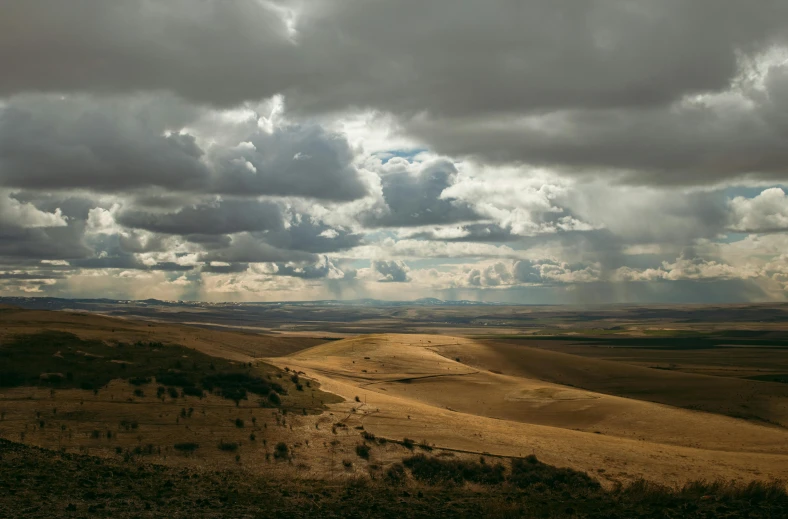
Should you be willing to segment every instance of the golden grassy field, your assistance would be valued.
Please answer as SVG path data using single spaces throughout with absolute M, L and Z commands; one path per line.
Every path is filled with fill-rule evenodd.
M 293 366 L 319 381 L 325 389 L 352 400 L 357 394 L 364 404 L 353 420 L 379 436 L 416 438 L 444 448 L 508 456 L 522 456 L 533 453 L 549 463 L 594 473 L 609 481 L 626 481 L 642 477 L 671 484 L 702 478 L 742 480 L 788 478 L 788 431 L 781 427 L 586 390 L 530 378 L 517 371 L 516 352 L 497 352 L 494 363 L 487 346 L 470 339 L 430 335 L 401 335 L 387 334 L 359 337 L 317 346 L 285 357 L 268 359 L 272 364 Z M 563 369 L 592 370 L 586 359 L 558 355 L 553 359 L 564 364 Z M 717 400 L 727 400 L 726 393 L 716 393 Z M 625 364 L 617 369 L 629 370 Z
M 746 481 L 788 479 L 788 439 L 785 385 L 648 368 L 641 365 L 546 350 L 504 340 L 480 340 L 442 335 L 394 334 L 365 335 L 327 342 L 319 336 L 282 336 L 127 320 L 80 313 L 0 309 L 0 341 L 44 330 L 74 333 L 80 340 L 95 340 L 111 345 L 153 340 L 186 348 L 181 356 L 186 365 L 199 353 L 225 359 L 233 366 L 270 375 L 274 365 L 287 392 L 280 407 L 262 407 L 255 398 L 234 401 L 209 392 L 202 396 L 157 394 L 157 380 L 135 385 L 116 379 L 96 392 L 78 388 L 20 387 L 0 389 L 0 437 L 55 450 L 183 467 L 241 470 L 257 474 L 278 474 L 307 479 L 382 474 L 415 448 L 401 443 L 408 437 L 427 452 L 468 459 L 480 456 L 523 457 L 532 454 L 549 464 L 588 472 L 607 486 L 643 479 L 673 485 L 697 479 Z M 744 405 L 761 420 L 746 420 L 729 416 Z M 297 372 L 307 386 L 297 391 L 291 378 Z

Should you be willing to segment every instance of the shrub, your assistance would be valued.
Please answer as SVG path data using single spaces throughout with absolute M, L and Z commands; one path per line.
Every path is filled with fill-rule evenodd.
M 237 443 L 233 442 L 226 442 L 223 440 L 219 442 L 218 448 L 221 450 L 227 452 L 233 452 L 237 451 L 239 446 Z
M 355 396 L 355 401 L 360 403 L 361 401 L 359 396 Z
M 272 391 L 268 394 L 268 401 L 272 404 L 276 406 L 282 405 L 281 404 L 281 400 L 280 396 L 276 392 Z
M 151 382 L 151 377 L 136 376 L 129 379 L 129 383 L 136 386 L 140 386 Z
M 493 465 L 483 463 L 460 460 L 444 460 L 428 457 L 423 454 L 419 454 L 403 460 L 403 464 L 410 469 L 414 479 L 430 482 L 450 482 L 461 483 L 465 481 L 483 484 L 496 484 L 505 481 L 505 467 L 500 463 Z
M 362 458 L 368 460 L 369 458 L 370 452 L 370 448 L 368 445 L 364 444 L 360 444 L 356 446 L 355 450 L 357 455 Z
M 406 476 L 405 468 L 402 463 L 396 463 L 391 465 L 387 471 L 386 470 L 385 478 L 391 482 L 395 483 L 399 483 L 405 480 Z
M 91 433 L 91 438 L 94 439 L 99 439 L 101 436 L 101 432 L 98 430 L 93 430 Z
M 236 418 L 235 422 L 235 426 L 238 428 L 243 428 L 245 425 L 244 421 L 242 419 L 238 418 Z
M 414 440 L 408 438 L 404 438 L 402 442 L 403 446 L 410 450 L 413 450 L 415 444 Z
M 169 387 L 168 386 L 167 391 L 170 397 L 174 399 L 177 399 L 180 395 L 178 391 L 175 387 Z
M 274 455 L 275 459 L 289 459 L 290 456 L 289 449 L 286 443 L 280 441 L 275 447 L 274 451 Z
M 176 443 L 174 446 L 175 449 L 182 452 L 191 453 L 195 451 L 199 448 L 199 444 L 191 442 L 186 442 L 182 443 Z
M 544 464 L 532 454 L 523 459 L 516 459 L 512 461 L 511 473 L 508 481 L 519 488 L 526 488 L 541 483 L 551 488 L 581 488 L 596 489 L 600 487 L 598 482 L 585 473 L 566 468 L 559 468 Z
M 374 441 L 376 438 L 374 434 L 367 431 L 363 431 L 361 434 L 362 437 L 366 440 L 370 441 Z
M 142 397 L 144 397 L 144 392 L 142 389 L 138 388 L 134 390 L 134 395 L 141 398 Z
M 203 397 L 203 390 L 195 386 L 187 385 L 188 386 L 183 386 L 182 391 L 184 395 L 193 396 L 201 398 Z

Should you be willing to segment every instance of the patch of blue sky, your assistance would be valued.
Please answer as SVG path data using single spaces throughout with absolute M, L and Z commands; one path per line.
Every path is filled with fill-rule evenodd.
M 748 198 L 752 198 L 760 194 L 765 190 L 771 187 L 777 187 L 781 188 L 785 191 L 788 191 L 788 187 L 784 184 L 776 184 L 772 185 L 766 185 L 754 187 L 736 186 L 728 187 L 723 190 L 723 194 L 728 198 L 743 197 Z
M 726 234 L 724 238 L 717 240 L 720 243 L 724 243 L 728 244 L 740 241 L 746 238 L 750 234 L 746 233 L 731 232 Z
M 411 149 L 399 149 L 376 152 L 375 155 L 380 158 L 383 164 L 386 164 L 391 159 L 396 157 L 405 159 L 409 162 L 413 162 L 417 156 L 428 151 L 426 148 L 413 148 Z

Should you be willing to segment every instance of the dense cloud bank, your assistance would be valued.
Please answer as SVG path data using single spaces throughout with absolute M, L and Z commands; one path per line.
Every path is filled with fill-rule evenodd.
M 237 300 L 373 297 L 401 299 L 430 296 L 522 302 L 781 300 L 788 286 L 788 146 L 788 3 L 776 0 L 657 0 L 564 2 L 495 0 L 483 3 L 401 0 L 142 1 L 7 1 L 0 9 L 0 293 Z

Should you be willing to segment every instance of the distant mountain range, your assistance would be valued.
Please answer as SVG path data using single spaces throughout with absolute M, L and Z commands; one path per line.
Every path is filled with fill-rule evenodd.
M 74 299 L 47 297 L 0 297 L 0 303 L 30 309 L 46 309 L 53 310 L 69 308 L 76 309 L 95 310 L 97 306 L 125 305 L 130 306 L 204 307 L 273 306 L 354 306 L 377 307 L 418 306 L 499 306 L 505 304 L 464 300 L 445 300 L 434 298 L 423 298 L 410 301 L 390 301 L 366 298 L 353 300 L 326 300 L 304 301 L 262 302 L 246 302 L 242 303 L 224 302 L 181 301 L 152 299 L 138 300 L 116 300 L 103 298 L 89 299 Z

